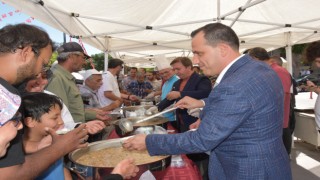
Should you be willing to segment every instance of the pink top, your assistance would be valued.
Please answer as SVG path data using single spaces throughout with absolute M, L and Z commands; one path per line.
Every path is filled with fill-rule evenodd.
M 288 71 L 284 68 L 280 66 L 275 63 L 273 63 L 272 65 L 271 63 L 271 68 L 276 72 L 281 80 L 283 86 L 284 92 L 284 115 L 283 124 L 283 128 L 287 128 L 288 126 L 289 119 L 290 105 L 290 94 L 291 80 L 291 76 Z

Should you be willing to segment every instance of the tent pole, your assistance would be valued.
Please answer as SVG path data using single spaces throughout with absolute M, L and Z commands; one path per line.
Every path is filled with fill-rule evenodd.
M 96 17 L 88 16 L 79 15 L 79 17 L 87 19 L 95 20 L 100 21 L 112 23 L 117 24 L 128 26 L 134 27 L 141 28 L 141 30 L 145 30 L 145 26 L 141 26 L 134 24 L 133 24 L 122 22 L 111 20 L 109 19 Z
M 274 30 L 278 30 L 280 28 L 278 27 L 274 27 L 270 28 L 262 30 L 252 32 L 244 34 L 240 34 L 237 36 L 242 37 L 258 34 L 261 33 L 263 33 Z M 266 35 L 269 36 L 270 36 L 270 34 Z M 278 34 L 277 32 L 276 34 Z M 260 36 L 259 38 L 261 38 Z
M 72 34 L 59 20 L 55 17 L 54 16 L 48 9 L 48 8 L 44 6 L 40 6 L 43 8 L 50 18 L 52 18 L 63 30 L 69 34 Z
M 286 53 L 286 59 L 288 64 L 287 69 L 292 76 L 292 71 L 293 73 L 292 68 L 293 70 L 292 66 L 293 62 L 292 64 L 292 47 L 291 38 L 291 34 L 290 32 L 286 32 L 285 34 L 286 36 L 287 46 L 285 47 Z
M 104 72 L 107 72 L 108 68 L 108 51 L 105 51 L 104 54 Z
M 294 44 L 299 44 L 299 42 L 304 41 L 302 40 L 308 39 L 318 33 L 316 32 L 318 31 L 314 31 L 313 33 L 299 40 L 294 42 Z
M 261 0 L 250 3 L 251 0 L 250 1 L 246 3 L 246 5 L 240 7 L 221 16 L 221 18 L 224 18 L 237 12 L 241 12 L 245 10 L 245 9 L 255 5 L 263 2 L 267 0 Z
M 110 41 L 109 37 L 106 37 L 105 40 L 106 43 L 105 43 L 107 46 L 107 48 L 104 52 L 104 72 L 107 72 L 108 68 L 108 56 L 110 48 L 109 45 L 110 47 Z
M 244 10 L 240 11 L 239 10 L 238 14 L 235 19 L 229 26 L 232 27 L 242 14 L 244 11 Z M 249 4 L 252 0 L 248 0 L 246 4 L 245 5 L 245 6 Z M 243 8 L 242 6 L 241 9 Z
M 133 29 L 121 31 L 119 31 L 121 30 L 112 32 L 104 33 L 99 33 L 93 34 L 82 36 L 84 38 L 88 38 L 96 36 L 109 36 L 113 34 L 129 33 L 132 32 L 141 31 L 141 28 L 133 28 Z
M 177 26 L 187 25 L 201 23 L 206 23 L 214 21 L 217 21 L 217 19 L 213 18 L 209 19 L 205 19 L 201 20 L 193 21 L 186 22 L 176 23 L 161 25 L 156 25 L 152 27 L 156 28 L 163 28 Z

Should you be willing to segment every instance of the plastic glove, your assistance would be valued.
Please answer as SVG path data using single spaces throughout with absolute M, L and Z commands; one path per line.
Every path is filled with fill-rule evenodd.
M 152 107 L 147 110 L 146 110 L 145 114 L 150 115 L 157 113 L 158 113 L 158 107 L 156 106 L 154 106 Z
M 189 115 L 199 118 L 201 110 L 203 109 L 199 108 L 195 108 L 193 109 L 188 109 L 188 111 L 187 111 Z

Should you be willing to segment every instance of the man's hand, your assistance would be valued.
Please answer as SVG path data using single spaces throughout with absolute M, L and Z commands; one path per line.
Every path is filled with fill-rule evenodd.
M 168 93 L 166 97 L 168 100 L 173 100 L 177 99 L 181 97 L 181 95 L 179 91 L 172 91 Z
M 128 139 L 123 143 L 123 147 L 129 150 L 146 150 L 146 145 L 145 140 L 147 135 L 143 134 L 139 134 L 134 136 L 133 137 Z
M 316 86 L 312 81 L 308 80 L 306 82 L 307 86 L 314 87 Z
M 118 163 L 111 173 L 112 174 L 119 174 L 125 179 L 131 179 L 131 178 L 136 176 L 138 171 L 139 171 L 139 168 L 135 165 L 134 160 L 135 159 L 129 158 L 127 159 L 125 159 Z
M 95 134 L 101 132 L 106 126 L 104 122 L 99 120 L 91 120 L 93 121 L 89 121 L 85 123 L 87 125 L 86 128 L 89 134 Z
M 49 135 L 45 136 L 45 137 L 41 139 L 40 143 L 38 145 L 38 150 L 39 150 L 51 145 L 52 143 L 52 136 L 50 135 Z
M 199 119 L 197 119 L 197 121 L 191 124 L 189 127 L 190 131 L 192 129 L 198 129 L 199 125 L 200 127 L 201 120 Z
M 134 95 L 130 95 L 129 100 L 134 101 L 138 101 L 140 99 L 138 97 Z
M 107 115 L 111 112 L 107 111 L 98 111 L 96 115 L 96 118 L 103 121 L 111 120 L 112 118 Z
M 201 109 L 199 108 L 196 108 L 192 109 L 188 109 L 188 111 L 187 111 L 189 115 L 195 117 L 199 118 L 200 116 Z
M 187 96 L 178 101 L 175 105 L 175 107 L 178 107 L 182 109 L 186 108 L 187 109 L 201 108 L 205 105 L 204 104 L 201 100 L 198 100 Z
M 64 135 L 60 135 L 56 134 L 55 130 L 46 127 L 46 130 L 52 138 L 52 146 L 54 146 L 65 154 L 66 154 L 76 149 L 85 147 L 89 144 L 86 142 L 88 138 L 88 133 L 86 129 L 86 125 L 85 124 L 81 124 L 79 127 L 69 132 Z

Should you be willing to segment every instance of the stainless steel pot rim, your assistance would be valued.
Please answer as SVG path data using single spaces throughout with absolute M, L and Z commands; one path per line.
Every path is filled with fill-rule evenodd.
M 97 151 L 105 148 L 116 147 L 122 146 L 122 142 L 129 138 L 133 137 L 132 136 L 128 136 L 130 137 L 119 138 L 107 140 L 98 141 L 93 143 L 91 143 L 85 148 L 75 150 L 70 153 L 69 153 L 68 157 L 69 155 L 70 160 L 76 164 L 84 166 L 102 168 L 113 168 L 115 167 L 97 166 L 92 166 L 85 164 L 78 163 L 77 160 L 80 157 L 84 154 L 91 151 Z M 140 166 L 147 165 L 160 162 L 167 159 L 167 158 L 171 158 L 171 155 L 164 155 L 163 158 L 157 161 L 141 164 L 137 164 L 137 166 Z

